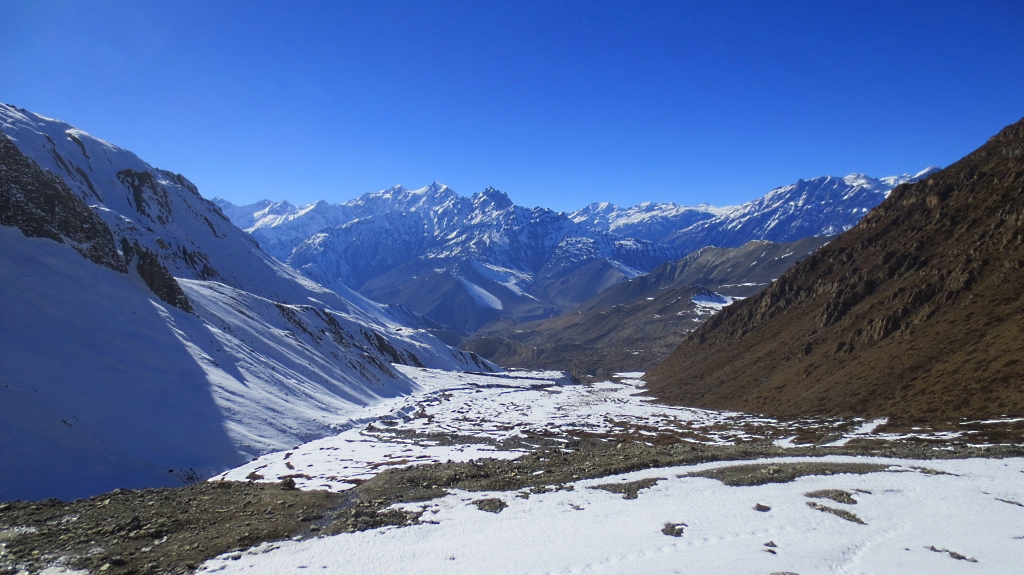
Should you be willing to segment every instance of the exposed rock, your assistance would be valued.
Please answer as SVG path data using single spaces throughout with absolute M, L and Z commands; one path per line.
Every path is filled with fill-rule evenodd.
M 508 506 L 506 502 L 499 498 L 486 498 L 473 501 L 473 503 L 478 509 L 496 514 L 499 513 Z
M 594 489 L 600 489 L 614 493 L 618 493 L 622 494 L 624 499 L 637 499 L 639 490 L 651 488 L 659 482 L 664 480 L 664 478 L 646 478 L 630 482 L 622 483 L 613 483 L 597 485 L 592 487 Z
M 176 280 L 163 264 L 157 255 L 137 242 L 130 242 L 123 237 L 121 243 L 122 251 L 125 263 L 136 271 L 153 293 L 165 302 L 187 312 L 192 312 L 192 306 L 184 292 Z
M 127 268 L 117 251 L 112 233 L 106 223 L 77 195 L 70 190 L 61 178 L 44 170 L 24 155 L 6 135 L 0 132 L 0 225 L 18 227 L 25 236 L 46 238 L 70 245 L 89 260 L 125 274 Z

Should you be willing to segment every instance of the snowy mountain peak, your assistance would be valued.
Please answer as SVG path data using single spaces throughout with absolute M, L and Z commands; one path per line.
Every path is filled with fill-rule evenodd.
M 444 191 L 448 188 L 448 186 L 437 181 L 435 181 L 425 188 L 427 195 L 442 195 Z
M 287 201 L 281 201 L 279 202 L 273 202 L 268 205 L 262 210 L 256 213 L 256 217 L 260 218 L 268 216 L 287 216 L 294 215 L 297 211 L 297 207 Z M 311 204 L 303 208 L 312 208 L 315 204 Z
M 488 187 L 483 191 L 473 195 L 471 199 L 473 203 L 478 209 L 503 210 L 512 207 L 513 203 L 505 193 L 492 187 Z

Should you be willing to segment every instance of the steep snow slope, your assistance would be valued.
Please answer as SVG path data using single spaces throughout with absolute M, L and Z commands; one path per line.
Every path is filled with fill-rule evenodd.
M 329 434 L 337 419 L 381 398 L 409 392 L 416 385 L 390 365 L 397 362 L 447 369 L 491 369 L 487 363 L 447 347 L 424 329 L 407 327 L 409 311 L 380 306 L 347 289 L 341 297 L 263 253 L 249 236 L 235 227 L 183 177 L 154 169 L 134 155 L 59 122 L 8 106 L 0 106 L 1 177 L 0 182 L 0 297 L 5 303 L 1 347 L 3 461 L 24 461 L 16 476 L 6 469 L 0 476 L 1 497 L 80 496 L 120 486 L 164 485 L 203 477 L 257 455 Z M 90 235 L 81 236 L 73 224 L 87 220 Z M 61 229 L 46 230 L 46 222 L 59 222 Z M 49 190 L 51 201 L 37 195 Z

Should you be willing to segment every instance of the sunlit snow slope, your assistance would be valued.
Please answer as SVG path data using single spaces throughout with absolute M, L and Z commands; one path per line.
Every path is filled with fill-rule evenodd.
M 409 314 L 383 307 L 347 290 L 339 296 L 263 253 L 251 238 L 233 225 L 182 176 L 153 168 L 131 153 L 60 122 L 0 104 L 0 302 L 0 462 L 0 499 L 80 496 L 120 487 L 182 484 L 237 465 L 261 453 L 283 449 L 333 432 L 331 425 L 384 398 L 409 393 L 417 384 L 390 365 L 394 363 L 458 370 L 488 370 L 494 366 L 447 346 L 425 331 L 405 326 Z M 106 249 L 103 256 L 76 236 L 75 219 L 67 214 L 86 216 L 89 241 Z

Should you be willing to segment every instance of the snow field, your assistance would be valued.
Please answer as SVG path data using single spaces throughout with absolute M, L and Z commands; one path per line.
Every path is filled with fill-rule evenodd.
M 1024 459 L 927 461 L 831 456 L 813 461 L 882 463 L 894 466 L 884 472 L 801 477 L 792 482 L 730 488 L 714 479 L 679 476 L 700 470 L 750 463 L 729 462 L 649 470 L 575 483 L 573 491 L 558 491 L 522 498 L 513 493 L 473 493 L 457 491 L 431 502 L 396 506 L 404 509 L 422 511 L 424 524 L 264 545 L 242 554 L 208 560 L 199 571 L 248 574 L 309 572 L 359 574 L 399 573 L 626 573 L 765 574 L 774 572 L 863 574 L 872 573 L 1016 573 L 1024 558 Z M 646 478 L 665 478 L 630 500 L 593 486 Z M 854 495 L 856 505 L 809 498 L 804 494 L 821 489 L 842 489 Z M 480 511 L 472 501 L 497 496 L 509 505 L 498 514 Z M 864 525 L 809 507 L 808 501 L 854 513 Z M 681 537 L 673 537 L 661 532 L 668 522 L 682 527 Z M 784 458 L 761 461 L 777 464 L 809 458 Z M 772 508 L 764 513 L 752 509 L 758 503 Z
M 907 438 L 873 432 L 879 421 L 850 426 L 848 422 L 780 422 L 739 413 L 718 412 L 661 405 L 639 395 L 642 373 L 615 374 L 618 380 L 585 385 L 571 383 L 562 372 L 465 373 L 394 365 L 394 369 L 416 384 L 409 394 L 386 398 L 359 411 L 358 417 L 346 420 L 342 416 L 330 422 L 339 433 L 288 450 L 269 453 L 213 478 L 243 481 L 252 478 L 272 483 L 291 476 L 300 489 L 345 490 L 385 469 L 452 460 L 461 462 L 483 457 L 511 460 L 530 448 L 533 433 L 566 441 L 567 435 L 581 431 L 596 434 L 633 434 L 640 437 L 671 433 L 684 440 L 722 445 L 774 437 L 779 446 L 794 446 L 795 434 L 818 427 L 825 433 L 838 433 L 844 423 L 849 428 L 834 445 L 843 445 L 847 439 Z

